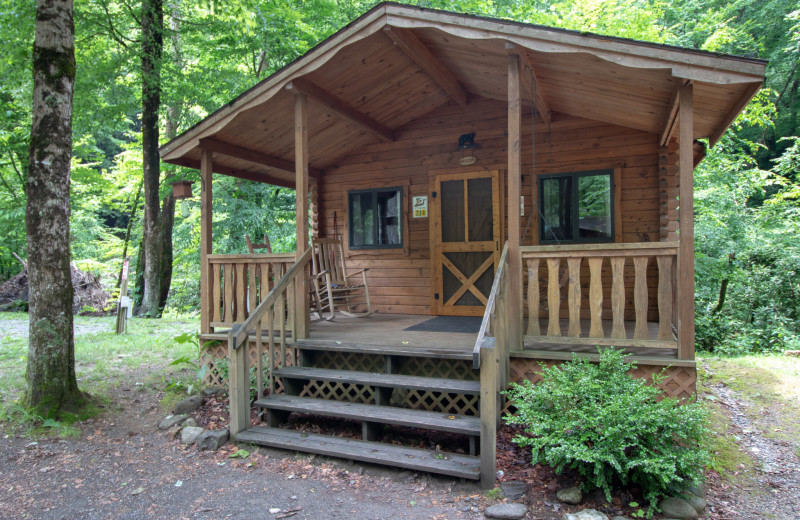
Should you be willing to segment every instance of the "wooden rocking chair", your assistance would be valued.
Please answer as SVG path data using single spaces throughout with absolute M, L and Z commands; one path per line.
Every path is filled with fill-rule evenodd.
M 331 320 L 335 316 L 336 306 L 343 306 L 340 312 L 346 316 L 359 317 L 365 317 L 372 314 L 366 273 L 369 269 L 364 269 L 348 274 L 346 268 L 341 239 L 317 238 L 312 241 L 313 252 L 312 257 L 312 279 L 321 311 L 327 308 L 329 315 L 324 319 Z M 357 275 L 361 275 L 360 283 L 349 280 Z M 357 312 L 353 310 L 359 306 L 364 307 L 366 311 Z
M 266 249 L 266 253 L 272 253 L 271 245 L 267 234 L 264 234 L 264 244 L 253 244 L 250 239 L 249 235 L 245 235 L 246 243 L 250 254 L 255 254 L 255 249 Z

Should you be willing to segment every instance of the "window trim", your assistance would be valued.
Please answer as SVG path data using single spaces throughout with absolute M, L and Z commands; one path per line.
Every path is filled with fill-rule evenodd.
M 405 222 L 405 208 L 404 203 L 406 190 L 404 186 L 388 186 L 384 187 L 361 189 L 346 190 L 347 212 L 347 233 L 348 237 L 347 244 L 348 250 L 360 251 L 361 250 L 385 250 L 404 249 L 406 240 L 405 233 L 406 224 Z M 399 234 L 400 242 L 397 244 L 377 244 L 377 234 L 378 226 L 376 221 L 374 227 L 375 233 L 373 236 L 375 245 L 353 245 L 354 233 L 352 223 L 353 216 L 354 214 L 352 204 L 351 194 L 370 193 L 373 195 L 373 202 L 377 208 L 377 192 L 396 191 L 400 197 L 399 203 L 400 213 L 398 216 Z M 373 218 L 378 218 L 376 213 Z
M 538 198 L 537 202 L 540 214 L 544 215 L 544 191 L 543 184 L 544 180 L 563 177 L 572 177 L 574 181 L 571 195 L 573 211 L 573 240 L 544 239 L 544 218 L 538 218 L 539 223 L 538 227 L 539 243 L 544 245 L 567 244 L 612 243 L 616 242 L 618 232 L 617 225 L 618 214 L 617 185 L 617 172 L 615 168 L 604 168 L 606 169 L 585 170 L 548 174 L 540 174 L 537 179 Z M 610 224 L 611 236 L 607 238 L 581 238 L 579 234 L 578 203 L 578 179 L 581 177 L 607 175 L 610 182 L 609 200 L 610 204 Z

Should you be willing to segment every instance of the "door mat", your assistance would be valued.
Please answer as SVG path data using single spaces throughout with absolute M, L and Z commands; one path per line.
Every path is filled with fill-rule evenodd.
M 435 332 L 454 333 L 478 333 L 483 317 L 440 316 L 438 316 L 406 328 L 402 330 L 409 331 Z

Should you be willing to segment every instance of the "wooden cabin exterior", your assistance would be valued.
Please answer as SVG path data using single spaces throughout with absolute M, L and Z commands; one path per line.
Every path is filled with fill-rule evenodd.
M 252 88 L 161 149 L 163 161 L 201 169 L 202 218 L 201 258 L 202 340 L 210 342 L 209 355 L 228 358 L 232 435 L 240 440 L 480 479 L 487 486 L 494 482 L 495 431 L 501 410 L 500 392 L 510 381 L 537 380 L 542 364 L 560 363 L 577 352 L 595 359 L 597 345 L 624 348 L 638 364 L 637 375 L 645 377 L 664 370 L 664 393 L 686 399 L 695 393 L 692 171 L 705 152 L 701 137 L 715 143 L 763 83 L 766 62 L 387 3 L 376 7 L 285 68 Z M 298 189 L 297 216 L 296 254 L 215 255 L 211 238 L 212 174 L 221 174 Z M 310 321 L 311 237 L 341 238 L 348 269 L 366 269 L 373 314 L 368 317 Z M 385 424 L 461 433 L 468 439 L 470 455 L 434 454 L 376 443 Z M 301 436 L 279 427 L 291 412 L 315 413 L 362 422 L 363 441 Z M 431 316 L 482 316 L 478 331 L 424 329 Z M 267 427 L 250 423 L 249 366 L 258 366 L 256 405 L 267 411 Z

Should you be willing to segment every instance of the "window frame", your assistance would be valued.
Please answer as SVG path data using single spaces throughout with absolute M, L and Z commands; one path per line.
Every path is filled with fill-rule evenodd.
M 381 250 L 404 249 L 405 238 L 405 228 L 404 217 L 405 213 L 404 198 L 405 187 L 401 186 L 388 186 L 375 188 L 347 190 L 346 194 L 347 200 L 347 233 L 348 237 L 347 244 L 348 250 Z M 371 193 L 372 197 L 373 207 L 377 208 L 377 194 L 380 192 L 388 192 L 393 191 L 399 195 L 399 213 L 397 216 L 399 229 L 398 232 L 400 242 L 397 244 L 378 244 L 378 232 L 377 211 L 373 215 L 373 227 L 374 231 L 373 238 L 374 245 L 356 245 L 353 243 L 355 235 L 353 227 L 353 221 L 354 213 L 351 195 L 358 194 Z
M 586 170 L 548 174 L 539 174 L 537 181 L 538 197 L 537 201 L 540 215 L 544 216 L 544 181 L 548 179 L 568 177 L 573 178 L 571 194 L 573 227 L 572 231 L 573 239 L 569 240 L 546 239 L 544 231 L 544 219 L 540 217 L 538 227 L 539 243 L 544 245 L 567 244 L 615 243 L 617 233 L 617 210 L 616 183 L 617 171 L 611 167 L 606 169 Z M 579 192 L 579 177 L 607 175 L 609 180 L 610 227 L 611 237 L 582 238 L 579 235 L 579 202 L 578 198 Z

